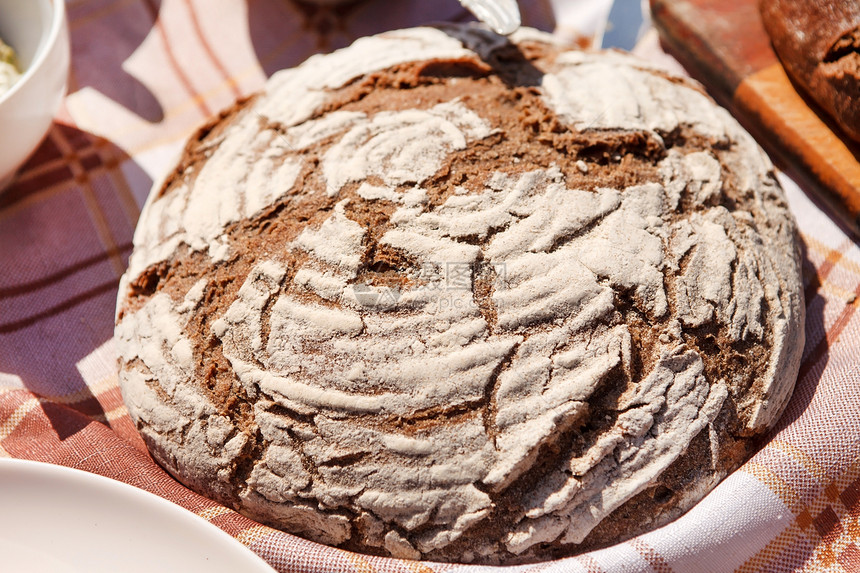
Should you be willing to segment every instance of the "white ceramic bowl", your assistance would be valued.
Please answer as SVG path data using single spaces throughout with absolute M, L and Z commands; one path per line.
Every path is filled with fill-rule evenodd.
M 65 94 L 70 58 L 70 48 L 64 0 L 0 0 L 0 38 L 15 49 L 24 74 L 7 93 L 0 95 L 0 190 L 10 182 L 15 172 L 37 147 L 46 134 Z

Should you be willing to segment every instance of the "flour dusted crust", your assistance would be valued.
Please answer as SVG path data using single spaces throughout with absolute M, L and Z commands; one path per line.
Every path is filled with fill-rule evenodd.
M 551 558 L 617 542 L 679 516 L 746 458 L 758 436 L 774 423 L 792 392 L 803 342 L 803 310 L 794 224 L 766 157 L 737 123 L 690 82 L 665 75 L 624 54 L 565 51 L 537 31 L 522 30 L 509 42 L 476 27 L 407 29 L 360 40 L 351 47 L 273 76 L 263 93 L 228 110 L 192 138 L 177 169 L 152 194 L 139 223 L 129 270 L 122 281 L 116 330 L 124 399 L 154 457 L 185 484 L 267 524 L 331 545 L 380 555 L 462 562 L 522 562 Z

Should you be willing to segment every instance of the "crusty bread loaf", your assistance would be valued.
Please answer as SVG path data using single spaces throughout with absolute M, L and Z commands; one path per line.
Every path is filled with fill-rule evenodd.
M 376 554 L 447 561 L 505 563 L 552 558 L 619 541 L 672 519 L 691 506 L 748 456 L 756 438 L 775 422 L 792 392 L 803 344 L 803 306 L 794 223 L 766 157 L 747 133 L 695 85 L 620 53 L 565 52 L 549 36 L 525 28 L 508 40 L 473 26 L 402 30 L 372 37 L 274 76 L 262 93 L 229 109 L 190 139 L 179 165 L 148 199 L 135 236 L 135 249 L 120 291 L 116 329 L 124 400 L 153 456 L 183 483 L 255 519 L 326 544 Z
M 860 0 L 760 0 L 760 7 L 764 24 L 775 49 L 789 76 L 831 116 L 848 136 L 860 142 Z

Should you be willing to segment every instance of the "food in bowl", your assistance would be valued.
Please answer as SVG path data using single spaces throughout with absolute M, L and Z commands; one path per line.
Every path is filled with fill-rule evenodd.
M 123 398 L 154 458 L 185 485 L 266 524 L 333 546 L 377 555 L 451 562 L 516 563 L 550 559 L 612 544 L 664 524 L 686 511 L 750 455 L 758 438 L 775 423 L 792 392 L 801 356 L 804 312 L 795 224 L 768 159 L 748 134 L 696 84 L 622 53 L 570 51 L 545 34 L 523 28 L 508 40 L 478 27 L 450 25 L 388 32 L 274 75 L 263 92 L 224 111 L 190 139 L 176 168 L 154 189 L 140 218 L 132 257 L 119 292 L 116 333 Z
M 53 0 L 0 0 L 0 36 L 14 48 L 17 61 L 23 74 L 0 98 L 0 193 L 11 183 L 17 171 L 45 137 L 63 100 L 70 63 L 70 49 L 64 1 Z
M 13 49 L 0 39 L 0 96 L 7 92 L 21 76 L 20 64 L 18 64 L 17 57 Z

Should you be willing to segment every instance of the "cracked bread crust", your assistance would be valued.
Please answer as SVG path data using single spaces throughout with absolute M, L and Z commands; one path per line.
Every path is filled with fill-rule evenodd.
M 617 53 L 568 52 L 537 31 L 521 30 L 510 42 L 476 27 L 450 26 L 397 31 L 368 39 L 273 77 L 263 93 L 228 110 L 192 137 L 178 166 L 151 197 L 142 215 L 118 304 L 116 331 L 124 399 L 154 458 L 187 486 L 263 522 L 323 543 L 372 554 L 457 562 L 514 563 L 548 559 L 614 543 L 675 519 L 742 463 L 783 409 L 793 389 L 803 343 L 803 309 L 795 226 L 767 159 L 747 133 L 694 84 Z
M 772 42 L 774 49 L 789 76 L 830 115 L 848 136 L 860 143 L 860 0 L 842 0 L 835 2 L 827 2 L 808 0 L 759 0 L 762 22 Z

